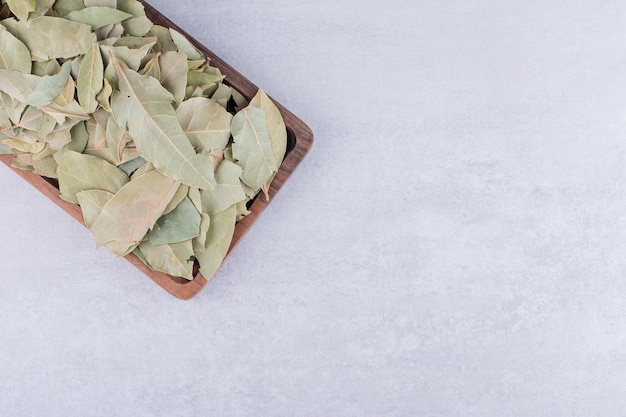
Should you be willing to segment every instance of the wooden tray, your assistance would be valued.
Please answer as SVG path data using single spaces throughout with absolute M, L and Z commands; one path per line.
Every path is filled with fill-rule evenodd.
M 313 141 L 313 134 L 309 127 L 281 105 L 275 102 L 282 114 L 287 127 L 288 137 L 288 147 L 287 154 L 269 190 L 270 202 L 310 149 Z M 198 49 L 204 53 L 210 60 L 211 65 L 219 68 L 226 77 L 225 82 L 240 92 L 249 100 L 255 95 L 258 89 L 253 83 L 244 77 L 230 66 L 143 0 L 147 16 L 156 24 L 173 28 L 188 37 Z M 165 290 L 176 297 L 185 300 L 190 299 L 200 292 L 208 281 L 198 273 L 193 281 L 186 280 L 151 270 L 132 253 L 125 258 Z M 16 169 L 11 166 L 15 156 L 9 155 L 2 155 L 0 160 L 50 199 L 83 225 L 84 223 L 80 208 L 76 205 L 66 202 L 59 197 L 59 191 L 54 182 L 27 171 Z M 267 207 L 269 203 L 262 197 L 257 197 L 253 202 L 250 208 L 251 213 L 237 224 L 228 255 L 252 226 Z

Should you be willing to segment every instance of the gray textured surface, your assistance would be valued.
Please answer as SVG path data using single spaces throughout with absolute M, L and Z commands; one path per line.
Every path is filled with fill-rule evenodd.
M 88 232 L 5 168 L 0 168 L 0 280 L 0 415 L 5 416 L 514 416 L 622 416 L 626 407 L 626 9 L 624 1 L 414 1 L 244 1 L 153 0 L 154 5 L 307 122 L 317 135 L 313 151 L 213 281 L 196 299 L 185 303 L 172 298 L 124 261 L 98 250 Z

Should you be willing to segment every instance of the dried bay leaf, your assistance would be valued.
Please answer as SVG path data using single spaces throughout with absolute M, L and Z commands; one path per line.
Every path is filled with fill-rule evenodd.
M 30 12 L 28 18 L 30 20 L 37 18 L 46 14 L 52 6 L 54 4 L 55 0 L 36 0 L 36 5 L 35 10 Z
M 39 76 L 50 75 L 54 75 L 58 73 L 61 67 L 61 66 L 56 59 L 52 59 L 47 61 L 40 61 L 32 62 L 32 74 Z M 30 51 L 28 58 L 30 61 Z
M 60 95 L 66 87 L 70 79 L 71 63 L 69 62 L 65 62 L 56 75 L 46 75 L 42 77 L 34 91 L 29 96 L 27 100 L 27 104 L 40 108 L 49 105 L 52 101 Z
M 115 193 L 126 184 L 129 182 L 128 176 L 122 171 L 113 165 L 99 158 L 67 150 L 63 152 L 57 160 L 58 164 L 59 186 L 61 193 L 61 198 L 72 203 L 78 203 L 77 194 L 82 191 L 97 189 Z
M 28 98 L 33 91 L 34 91 L 42 78 L 31 74 L 27 74 L 17 71 L 0 69 L 0 90 L 12 98 L 22 103 L 27 103 Z M 7 103 L 4 108 L 8 108 Z
M 215 101 L 208 99 L 199 97 L 190 99 L 183 102 L 176 111 L 177 117 L 183 129 L 192 145 L 198 148 L 208 151 L 225 148 L 229 141 L 231 134 L 231 125 L 233 116 Z
M 22 154 L 17 154 L 15 159 L 11 166 L 22 170 L 33 171 L 34 169 L 32 166 L 32 154 L 26 153 Z
M 203 213 L 202 202 L 200 191 L 199 189 L 189 187 L 188 197 L 199 213 Z
M 221 213 L 217 213 L 211 216 L 209 228 L 204 246 L 205 250 L 201 252 L 196 252 L 195 255 L 200 265 L 200 271 L 206 280 L 210 280 L 222 263 L 227 253 L 231 243 L 235 227 L 237 210 L 236 206 L 232 206 Z
M 23 113 L 27 106 L 27 104 L 19 101 L 10 96 L 2 91 L 2 87 L 0 87 L 0 101 L 2 104 L 1 108 L 6 112 L 10 122 L 17 124 L 21 119 Z M 12 126 L 3 126 L 5 128 Z M 0 85 L 2 82 L 0 80 Z
M 130 97 L 127 101 L 119 102 L 113 101 L 113 111 L 116 115 L 116 120 L 125 119 L 128 124 L 129 131 L 139 152 L 140 156 L 154 164 L 157 169 L 174 179 L 190 186 L 205 189 L 213 189 L 215 185 L 213 167 L 209 157 L 202 155 L 197 155 L 179 124 L 172 106 L 173 96 L 161 86 L 157 80 L 148 76 L 143 76 L 127 69 L 122 69 L 118 64 L 117 71 L 122 96 Z M 118 118 L 117 113 L 124 113 L 124 116 Z
M 5 131 L 7 129 L 11 129 L 13 124 L 11 121 L 7 112 L 4 108 L 0 106 L 0 138 L 1 138 L 6 134 L 2 131 Z
M 129 243 L 140 242 L 145 235 L 162 215 L 163 211 L 179 188 L 179 183 L 155 170 L 135 178 L 120 189 L 116 194 L 104 207 L 100 215 L 93 225 L 92 231 L 96 237 L 97 244 L 102 245 L 112 241 Z
M 170 33 L 168 28 L 154 24 L 148 34 L 157 38 L 157 42 L 154 48 L 155 52 L 164 53 L 170 51 L 176 51 L 179 49 L 173 41 Z
M 22 72 L 26 74 L 31 74 L 32 64 L 30 52 L 24 43 L 14 36 L 4 28 L 4 26 L 0 25 L 0 69 L 11 70 Z
M 105 136 L 108 148 L 112 151 L 112 153 L 116 160 L 116 164 L 119 165 L 123 159 L 126 146 L 133 140 L 125 129 L 121 128 L 115 121 L 113 117 L 110 117 L 107 122 Z
M 56 130 L 47 135 L 42 139 L 49 144 L 51 148 L 57 150 L 61 150 L 65 146 L 71 142 L 71 128 L 65 128 L 67 129 Z
M 114 194 L 106 191 L 98 190 L 89 190 L 87 191 L 83 191 L 77 194 L 83 217 L 86 226 L 91 230 L 96 220 L 99 216 L 106 203 L 113 198 Z M 129 243 L 110 242 L 102 246 L 105 247 L 117 256 L 124 256 L 132 252 L 137 247 L 137 243 L 127 244 Z
M 220 84 L 217 89 L 211 97 L 211 99 L 215 101 L 226 110 L 228 107 L 228 103 L 232 96 L 231 87 L 224 84 Z
M 265 113 L 260 107 L 249 106 L 238 112 L 233 119 L 232 126 L 232 133 L 234 140 L 232 148 L 234 157 L 237 161 L 237 164 L 242 167 L 243 171 L 241 178 L 248 186 L 257 191 L 261 188 L 277 169 L 277 164 L 272 151 L 271 144 L 266 124 Z
M 103 7 L 116 8 L 117 6 L 117 0 L 84 0 L 84 6 L 87 7 Z
M 104 66 L 103 61 L 98 44 L 94 42 L 91 46 L 81 62 L 77 79 L 76 85 L 78 100 L 81 106 L 86 113 L 94 113 L 98 106 L 98 102 L 96 98 L 97 94 L 102 90 L 104 79 Z
M 71 141 L 66 147 L 67 150 L 74 151 L 82 154 L 87 145 L 89 137 L 85 126 L 85 122 L 81 121 L 75 126 L 70 130 L 71 136 Z
M 182 184 L 179 188 L 174 196 L 170 202 L 163 211 L 163 215 L 170 213 L 172 211 L 186 198 L 189 191 L 190 187 Z
M 156 169 L 152 163 L 148 162 L 146 162 L 146 163 L 142 165 L 132 173 L 131 177 L 131 181 L 149 172 L 156 170 Z
M 54 11 L 57 16 L 63 17 L 72 11 L 79 10 L 85 7 L 85 3 L 83 3 L 83 0 L 56 0 L 52 7 Z
M 188 72 L 187 65 L 187 56 L 181 53 L 170 51 L 160 55 L 159 60 L 160 76 L 159 80 L 166 89 L 171 92 L 176 103 L 180 104 L 185 97 L 185 93 L 187 85 L 186 77 Z
M 45 143 L 36 141 L 37 142 L 26 142 L 16 138 L 8 138 L 0 141 L 1 144 L 7 145 L 20 152 L 29 153 L 34 154 L 42 151 L 45 147 Z
M 90 45 L 97 40 L 89 25 L 70 21 L 62 18 L 49 16 L 41 16 L 27 23 L 10 19 L 6 19 L 1 22 L 12 34 L 26 44 L 34 61 L 46 61 L 53 58 L 70 58 L 87 53 Z
M 147 161 L 140 157 L 131 160 L 125 163 L 121 164 L 118 168 L 122 170 L 124 172 L 129 176 L 135 172 L 139 168 L 147 163 Z
M 115 68 L 113 64 L 110 60 L 110 55 L 113 55 L 117 60 L 122 62 L 129 68 L 135 71 L 139 70 L 142 61 L 147 55 L 153 43 L 149 43 L 139 48 L 130 48 L 127 46 L 115 46 L 101 45 L 101 49 L 104 57 L 104 62 L 107 67 L 105 74 L 110 81 L 113 78 L 117 79 L 117 74 L 115 74 Z
M 77 195 L 77 197 L 83 213 L 83 218 L 87 227 L 91 229 L 91 228 L 100 214 L 102 209 L 106 204 L 114 195 L 114 193 L 102 190 L 96 190 L 81 191 Z
M 33 168 L 35 174 L 45 177 L 50 178 L 58 178 L 57 171 L 58 164 L 54 156 L 48 156 L 44 158 L 38 159 L 33 158 L 32 164 Z
M 152 27 L 152 23 L 146 16 L 144 7 L 138 0 L 117 0 L 117 9 L 132 15 L 133 16 L 122 23 L 126 33 L 132 36 L 143 36 L 147 34 Z
M 266 123 L 267 131 L 270 139 L 272 151 L 276 162 L 279 164 L 283 161 L 286 151 L 287 145 L 287 135 L 286 126 L 279 110 L 273 102 L 262 89 L 259 89 L 257 93 L 250 102 L 250 106 L 260 107 L 264 111 Z
M 213 86 L 217 89 L 216 85 L 224 80 L 224 76 L 218 73 L 213 73 L 193 71 L 188 71 L 187 76 L 187 85 L 193 87 L 201 87 L 205 89 Z
M 191 201 L 185 196 L 184 200 L 172 211 L 159 219 L 153 229 L 148 234 L 150 242 L 155 245 L 162 244 L 178 243 L 190 240 L 200 235 L 200 230 L 201 216 Z
M 96 95 L 96 99 L 99 105 L 108 112 L 112 111 L 111 107 L 110 100 L 113 90 L 110 84 L 107 79 L 103 79 L 103 87 L 101 91 Z
M 150 37 L 124 36 L 118 39 L 117 39 L 113 46 L 118 47 L 126 47 L 130 49 L 141 49 L 146 47 L 150 48 L 155 45 L 158 39 L 155 37 Z
M 4 0 L 9 7 L 12 13 L 20 19 L 23 20 L 27 20 L 29 16 L 30 12 L 36 11 L 36 0 Z
M 232 92 L 232 100 L 234 101 L 235 105 L 235 110 L 238 111 L 248 106 L 248 102 L 246 98 L 239 92 L 235 89 L 233 88 L 231 92 Z
M 229 161 L 224 160 L 217 169 L 215 176 L 217 184 L 214 190 L 201 190 L 202 202 L 203 211 L 211 215 L 225 210 L 229 207 L 247 199 L 241 184 L 240 177 L 242 170 L 239 166 Z
M 115 164 L 111 160 L 113 152 L 108 148 L 106 134 L 107 120 L 104 120 L 108 113 L 100 111 L 97 118 L 95 112 L 90 119 L 86 122 L 86 126 L 89 137 L 87 146 L 84 152 L 105 159 L 109 160 L 110 163 Z M 106 153 L 108 157 L 106 157 L 101 153 Z
M 48 145 L 46 145 L 43 150 L 33 155 L 33 161 L 38 161 L 47 158 L 56 154 L 56 150 L 54 150 Z
M 93 30 L 99 29 L 104 26 L 110 25 L 122 22 L 133 16 L 130 14 L 122 11 L 115 8 L 98 6 L 91 7 L 88 7 L 68 13 L 64 18 L 74 21 L 90 25 Z
M 193 280 L 194 252 L 192 242 L 190 240 L 180 243 L 156 245 L 149 241 L 143 242 L 139 245 L 139 249 L 148 266 L 155 270 L 175 276 L 179 276 L 189 280 Z
M 170 28 L 169 30 L 171 37 L 173 41 L 176 45 L 179 52 L 183 53 L 187 56 L 189 60 L 204 60 L 205 58 L 203 54 L 199 52 L 191 42 L 184 36 L 180 33 L 174 29 Z
M 66 84 L 59 94 L 59 95 L 54 98 L 54 103 L 60 106 L 65 106 L 70 104 L 74 99 L 76 89 L 74 79 L 70 76 L 68 79 Z
M 193 239 L 192 244 L 193 242 L 194 253 L 201 253 L 205 251 L 205 243 L 207 240 L 207 236 L 209 228 L 211 223 L 211 219 L 209 215 L 205 213 L 201 213 L 200 233 L 197 237 Z
M 236 220 L 238 222 L 240 221 L 245 217 L 252 213 L 251 212 L 248 208 L 247 204 L 249 200 L 245 200 L 240 202 L 236 205 L 236 213 L 237 211 Z
M 94 32 L 98 39 L 98 43 L 101 45 L 113 46 L 120 38 L 124 33 L 124 29 L 121 23 L 118 23 L 113 25 L 109 25 L 99 29 Z
M 56 119 L 58 123 L 63 123 L 64 119 L 68 118 L 80 121 L 83 120 L 88 120 L 90 117 L 80 106 L 76 100 L 73 100 L 72 102 L 64 106 L 59 105 L 54 102 L 43 108 L 42 110 Z
M 44 136 L 52 132 L 56 124 L 56 120 L 51 116 L 43 112 L 42 110 L 32 106 L 29 106 L 24 113 L 18 126 L 30 131 L 36 132 L 40 136 Z
M 159 64 L 159 60 L 161 53 L 154 53 L 150 58 L 143 66 L 139 72 L 142 75 L 147 75 L 152 77 L 156 79 L 161 79 L 161 72 Z M 146 58 L 147 58 L 151 55 L 147 55 Z M 145 62 L 145 57 L 144 60 Z
M 286 152 L 287 144 L 287 133 L 285 124 L 280 111 L 262 89 L 259 89 L 257 93 L 250 102 L 250 106 L 260 107 L 264 111 L 265 115 L 267 128 L 273 154 L 278 166 L 282 163 Z M 276 173 L 274 173 L 266 182 L 262 187 L 266 200 L 269 200 L 269 187 L 274 178 Z

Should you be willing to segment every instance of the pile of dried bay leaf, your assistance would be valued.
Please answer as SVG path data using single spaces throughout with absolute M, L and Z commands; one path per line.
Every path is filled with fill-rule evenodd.
M 222 262 L 231 242 L 236 221 L 248 214 L 247 203 L 261 191 L 266 192 L 285 155 L 287 138 L 285 125 L 278 109 L 261 89 L 249 104 L 235 89 L 223 83 L 224 77 L 180 32 L 154 24 L 146 17 L 143 5 L 138 0 L 1 0 L 0 43 L 0 154 L 16 154 L 15 166 L 58 181 L 62 198 L 81 207 L 85 222 L 95 236 L 97 244 L 120 256 L 135 252 L 150 268 L 191 280 L 194 262 L 198 261 L 203 276 L 210 278 Z

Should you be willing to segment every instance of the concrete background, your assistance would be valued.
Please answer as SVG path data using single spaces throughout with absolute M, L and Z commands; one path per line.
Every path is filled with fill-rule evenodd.
M 294 1 L 152 0 L 152 4 L 307 122 L 317 135 L 313 150 L 211 284 L 192 302 L 178 302 L 123 260 L 96 249 L 90 233 L 7 169 L 0 166 L 0 415 L 5 416 L 531 416 L 624 416 L 626 405 L 626 7 L 625 1 L 395 0 Z

